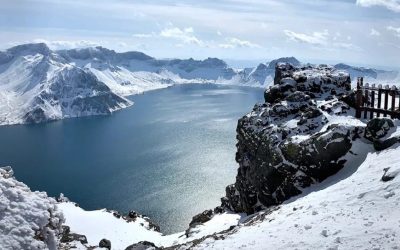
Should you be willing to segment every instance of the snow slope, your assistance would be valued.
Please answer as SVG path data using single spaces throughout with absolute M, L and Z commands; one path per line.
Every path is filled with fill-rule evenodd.
M 400 177 L 396 177 L 392 181 L 386 182 L 380 181 L 385 168 L 389 168 L 388 174 L 395 176 L 400 172 L 400 157 L 398 144 L 382 152 L 365 153 L 372 150 L 371 145 L 360 143 L 354 148 L 358 156 L 346 156 L 350 161 L 342 171 L 311 189 L 306 190 L 306 194 L 294 198 L 282 204 L 277 210 L 270 212 L 263 212 L 257 216 L 263 218 L 246 223 L 229 233 L 224 235 L 223 240 L 215 240 L 212 236 L 196 245 L 194 249 L 265 249 L 266 245 L 270 249 L 400 249 L 400 212 L 398 208 L 400 201 Z M 357 164 L 352 166 L 355 162 L 364 160 L 357 169 Z
M 230 213 L 219 214 L 215 216 L 209 221 L 192 229 L 190 237 L 186 237 L 184 232 L 168 235 L 164 235 L 150 228 L 148 221 L 143 218 L 138 217 L 136 221 L 127 223 L 124 219 L 115 217 L 113 214 L 104 210 L 86 211 L 77 206 L 73 203 L 69 202 L 60 202 L 57 207 L 63 212 L 66 219 L 65 224 L 69 226 L 72 232 L 86 235 L 88 242 L 87 246 L 97 246 L 101 239 L 105 238 L 111 241 L 113 249 L 124 249 L 129 245 L 143 241 L 153 242 L 155 245 L 160 246 L 168 247 L 173 245 L 180 244 L 197 239 L 218 232 L 228 229 L 230 226 L 237 225 L 242 216 L 238 214 Z

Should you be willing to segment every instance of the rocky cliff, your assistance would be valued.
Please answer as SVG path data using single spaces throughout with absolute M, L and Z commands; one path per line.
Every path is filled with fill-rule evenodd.
M 350 151 L 353 142 L 364 129 L 356 124 L 336 123 L 338 117 L 349 115 L 351 108 L 346 103 L 351 95 L 351 82 L 349 74 L 329 66 L 322 65 L 318 66 L 296 67 L 290 64 L 285 63 L 276 65 L 275 85 L 265 91 L 265 103 L 255 105 L 251 112 L 239 120 L 237 128 L 237 149 L 236 160 L 239 164 L 236 183 L 226 188 L 226 196 L 222 200 L 223 207 L 238 212 L 252 213 L 269 206 L 278 204 L 293 196 L 300 194 L 302 189 L 322 181 L 340 170 L 346 161 L 343 157 Z

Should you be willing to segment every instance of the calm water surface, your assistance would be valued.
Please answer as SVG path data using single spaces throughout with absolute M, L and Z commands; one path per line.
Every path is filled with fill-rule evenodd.
M 46 191 L 50 196 L 58 196 L 61 192 L 85 209 L 109 208 L 124 212 L 135 210 L 147 215 L 161 227 L 162 232 L 169 233 L 185 230 L 193 215 L 206 209 L 215 207 L 224 194 L 225 186 L 234 182 L 237 169 L 235 158 L 236 129 L 237 119 L 249 112 L 255 103 L 263 100 L 263 89 L 226 86 L 192 84 L 177 86 L 130 97 L 135 103 L 132 107 L 117 112 L 110 116 L 103 116 L 71 119 L 43 124 L 0 127 L 0 166 L 11 165 L 17 178 L 27 184 L 34 190 Z

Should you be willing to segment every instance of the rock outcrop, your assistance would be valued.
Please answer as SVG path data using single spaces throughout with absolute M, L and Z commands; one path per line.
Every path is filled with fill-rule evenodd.
M 329 120 L 331 116 L 346 114 L 351 108 L 342 100 L 351 94 L 350 79 L 348 74 L 324 65 L 314 67 L 310 66 L 298 68 L 290 64 L 278 64 L 276 68 L 275 85 L 265 92 L 265 103 L 255 105 L 253 111 L 239 120 L 237 128 L 237 151 L 236 160 L 239 164 L 236 183 L 226 188 L 226 197 L 222 198 L 222 206 L 237 212 L 253 213 L 266 207 L 278 204 L 291 197 L 300 194 L 302 189 L 314 183 L 320 182 L 339 171 L 344 166 L 345 160 L 341 158 L 348 153 L 352 146 L 352 141 L 359 137 L 364 128 L 351 125 L 337 124 Z
M 395 130 L 395 126 L 393 121 L 389 118 L 374 118 L 368 122 L 364 133 L 364 137 L 373 143 L 375 150 L 380 151 L 386 149 L 399 142 L 400 138 L 399 136 L 389 137 L 391 130 Z
M 142 241 L 140 242 L 129 246 L 124 250 L 157 250 L 161 248 L 156 247 L 154 243 L 146 241 Z

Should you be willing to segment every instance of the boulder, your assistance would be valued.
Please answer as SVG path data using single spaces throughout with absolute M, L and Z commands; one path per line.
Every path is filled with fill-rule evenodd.
M 191 222 L 190 222 L 189 226 L 192 226 L 197 224 L 201 224 L 206 222 L 210 220 L 213 216 L 213 210 L 206 210 L 201 213 L 193 217 Z
M 384 173 L 382 177 L 381 178 L 382 181 L 385 182 L 393 180 L 395 177 L 395 175 L 391 175 L 387 174 L 387 173 L 389 169 L 390 168 L 384 168 Z
M 386 149 L 390 147 L 399 142 L 400 142 L 400 138 L 398 137 L 394 137 L 384 140 L 377 139 L 373 141 L 374 149 L 378 151 L 381 151 Z
M 154 243 L 146 241 L 142 241 L 138 243 L 136 243 L 131 245 L 124 249 L 127 250 L 145 250 L 149 249 L 154 250 L 158 250 L 162 248 L 158 248 Z
M 99 247 L 102 248 L 106 248 L 110 250 L 111 248 L 111 241 L 106 239 L 102 239 L 99 243 Z
M 138 213 L 132 210 L 130 212 L 129 210 L 128 217 L 133 220 L 134 220 L 138 217 Z
M 67 243 L 71 242 L 78 241 L 83 244 L 87 244 L 88 243 L 87 239 L 85 235 L 75 234 L 77 233 L 72 233 L 70 232 L 70 228 L 67 226 L 62 226 L 63 230 L 63 232 L 61 236 L 60 242 L 63 243 Z
M 368 122 L 366 127 L 364 137 L 372 142 L 378 139 L 380 139 L 384 137 L 388 134 L 389 130 L 394 127 L 394 125 L 393 121 L 389 118 L 374 118 Z

